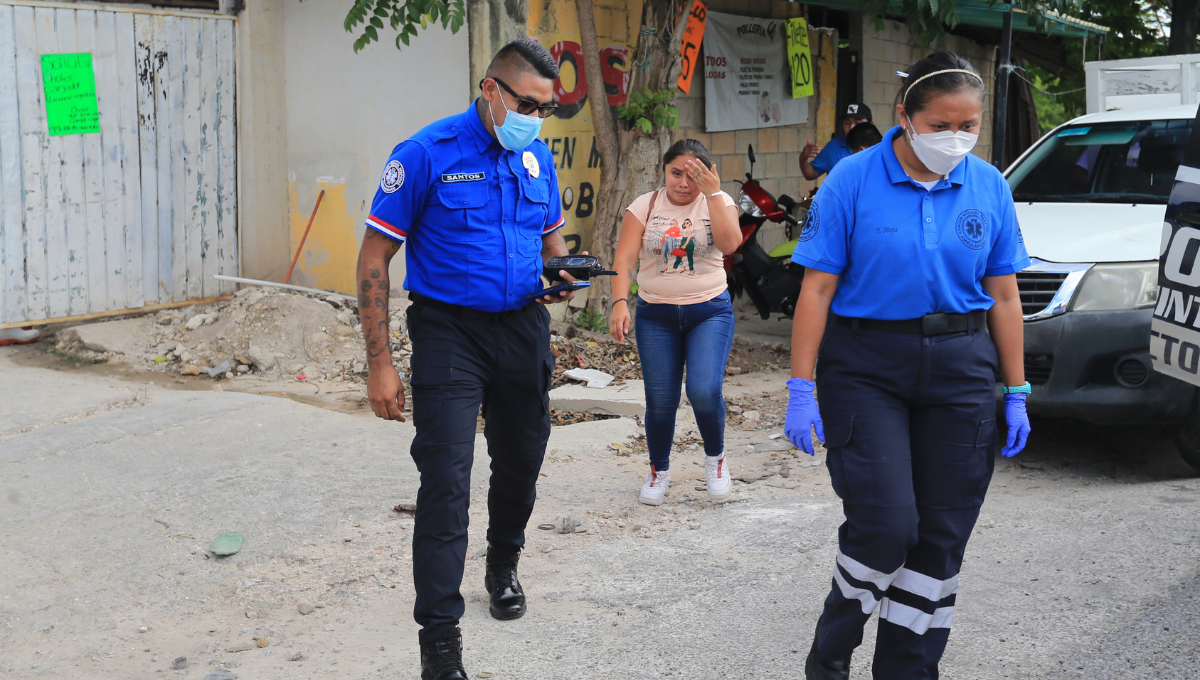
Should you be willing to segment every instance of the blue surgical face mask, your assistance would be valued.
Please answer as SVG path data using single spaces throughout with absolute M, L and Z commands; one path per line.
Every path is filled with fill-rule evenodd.
M 519 113 L 508 109 L 503 99 L 503 95 L 498 92 L 499 98 L 507 113 L 504 125 L 496 125 L 496 124 L 490 103 L 488 107 L 497 139 L 503 148 L 512 151 L 522 151 L 538 137 L 543 120 L 537 116 Z

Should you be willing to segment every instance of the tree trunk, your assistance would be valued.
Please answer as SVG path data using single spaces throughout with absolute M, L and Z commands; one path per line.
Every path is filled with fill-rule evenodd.
M 619 129 L 610 112 L 601 75 L 592 0 L 576 0 L 585 65 L 585 75 L 598 148 L 602 161 L 591 252 L 607 264 L 612 263 L 624 210 L 634 198 L 660 186 L 662 156 L 671 143 L 671 130 L 659 129 L 649 134 Z M 674 19 L 669 36 L 665 37 L 659 32 L 641 35 L 631 58 L 631 93 L 645 88 L 658 89 L 674 87 L 681 69 L 680 47 L 692 0 L 645 0 L 642 28 L 665 26 Z M 588 310 L 603 316 L 609 316 L 613 296 L 609 277 L 602 277 L 589 289 Z
M 1196 50 L 1198 10 L 1200 12 L 1200 0 L 1172 0 L 1171 31 L 1168 46 L 1168 54 L 1173 55 L 1193 54 Z
M 611 226 L 614 185 L 610 180 L 622 164 L 618 138 L 618 127 L 610 111 L 602 75 L 597 34 L 592 0 L 576 0 L 581 46 L 584 57 L 584 73 L 597 148 L 600 155 L 601 175 L 596 201 L 596 213 L 593 224 L 592 254 L 600 258 L 605 265 L 611 265 L 615 251 L 615 242 Z M 597 277 L 588 293 L 588 309 L 607 317 L 611 297 L 611 283 L 608 277 Z M 646 0 L 647 8 L 653 0 Z

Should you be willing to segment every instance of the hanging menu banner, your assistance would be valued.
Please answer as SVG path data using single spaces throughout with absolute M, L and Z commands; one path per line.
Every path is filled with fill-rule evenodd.
M 48 129 L 50 136 L 95 133 L 100 132 L 98 105 L 91 53 L 41 54 L 41 61 Z
M 706 127 L 709 132 L 793 125 L 808 122 L 808 98 L 792 98 L 792 86 L 787 57 L 785 21 L 728 15 L 709 11 L 707 17 L 703 43 L 704 55 Z

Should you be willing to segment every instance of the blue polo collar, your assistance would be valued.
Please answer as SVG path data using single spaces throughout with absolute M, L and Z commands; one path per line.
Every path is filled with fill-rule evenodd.
M 484 152 L 493 144 L 499 144 L 496 140 L 486 129 L 478 114 L 477 107 L 478 97 L 472 103 L 466 112 L 462 114 L 463 126 L 468 132 L 476 144 L 479 151 Z
M 892 184 L 908 183 L 921 188 L 905 171 L 895 155 L 893 144 L 897 134 L 903 134 L 902 126 L 895 126 L 884 135 L 884 140 L 881 144 L 884 164 Z M 951 184 L 959 186 L 964 184 L 967 164 L 967 159 L 963 159 L 950 173 L 948 177 Z M 944 185 L 944 181 L 935 187 L 939 188 Z

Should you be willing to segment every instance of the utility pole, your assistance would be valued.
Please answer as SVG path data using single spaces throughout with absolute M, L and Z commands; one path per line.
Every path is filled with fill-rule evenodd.
M 1002 171 L 1005 169 L 1005 150 L 1007 127 L 1008 97 L 1008 86 L 1011 67 L 1012 21 L 1012 5 L 1009 3 L 1007 11 L 1003 14 L 1000 59 L 997 82 L 997 105 L 994 124 L 993 143 L 993 164 Z

